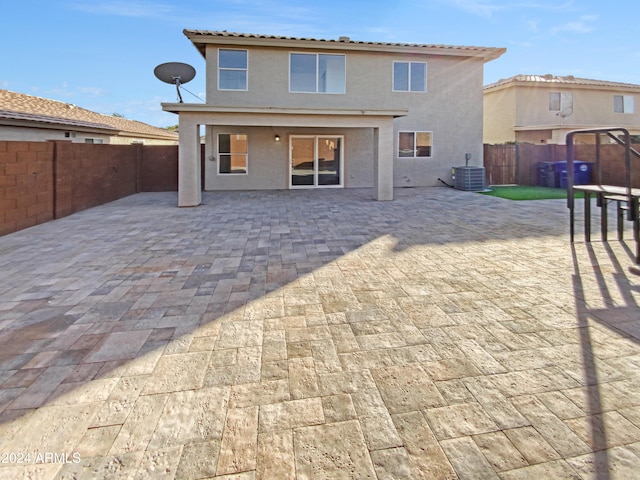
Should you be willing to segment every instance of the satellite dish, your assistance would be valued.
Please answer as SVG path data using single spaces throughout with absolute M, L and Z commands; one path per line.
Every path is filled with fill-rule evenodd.
M 569 116 L 573 113 L 573 107 L 567 107 L 563 109 L 563 110 L 556 114 L 556 115 L 562 117 L 560 118 L 565 118 Z
M 178 62 L 168 62 L 157 66 L 154 70 L 154 75 L 160 80 L 166 83 L 175 84 L 179 100 L 179 103 L 184 103 L 180 92 L 180 85 L 187 83 L 195 77 L 196 73 L 195 68 L 187 64 Z

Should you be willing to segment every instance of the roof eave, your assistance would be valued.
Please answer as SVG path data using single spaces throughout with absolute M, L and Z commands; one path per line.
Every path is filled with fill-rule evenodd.
M 184 29 L 183 33 L 193 44 L 202 56 L 206 58 L 206 44 L 237 46 L 266 46 L 284 48 L 302 48 L 347 51 L 359 51 L 378 52 L 448 56 L 454 56 L 479 58 L 486 62 L 496 59 L 506 52 L 506 48 L 492 47 L 474 47 L 439 45 L 431 45 L 365 42 L 338 40 L 328 40 L 239 34 L 221 35 L 216 32 Z

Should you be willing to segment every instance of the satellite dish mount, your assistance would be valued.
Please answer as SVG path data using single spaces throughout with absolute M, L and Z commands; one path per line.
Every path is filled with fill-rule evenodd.
M 180 86 L 192 80 L 195 76 L 196 72 L 194 67 L 184 63 L 176 62 L 168 62 L 170 63 L 159 64 L 154 70 L 154 75 L 160 80 L 166 83 L 176 85 L 177 95 L 180 103 L 184 103 L 182 97 L 180 90 Z

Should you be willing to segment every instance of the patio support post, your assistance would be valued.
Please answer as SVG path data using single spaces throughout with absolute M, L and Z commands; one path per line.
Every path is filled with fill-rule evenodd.
M 179 115 L 179 148 L 178 171 L 178 207 L 185 207 L 198 206 L 201 202 L 201 180 L 199 127 L 194 116 L 183 113 Z
M 374 128 L 374 188 L 376 200 L 393 200 L 393 124 L 391 119 L 378 127 Z

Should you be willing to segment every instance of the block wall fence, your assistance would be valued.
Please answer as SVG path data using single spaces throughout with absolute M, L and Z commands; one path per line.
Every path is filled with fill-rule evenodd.
M 140 192 L 163 191 L 177 191 L 178 179 L 178 146 L 117 145 L 81 144 L 62 141 L 33 142 L 13 141 L 0 141 L 0 235 L 4 235 L 130 195 Z

